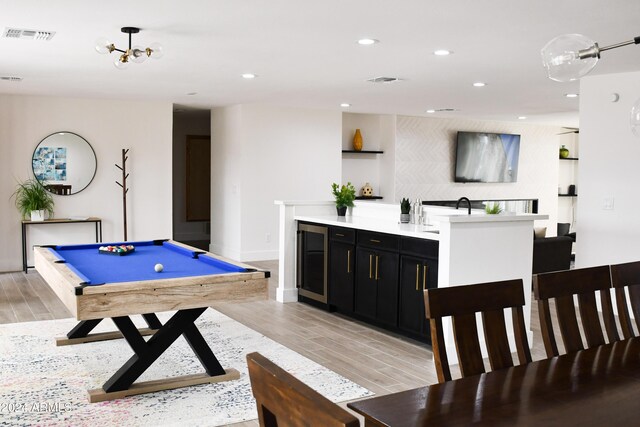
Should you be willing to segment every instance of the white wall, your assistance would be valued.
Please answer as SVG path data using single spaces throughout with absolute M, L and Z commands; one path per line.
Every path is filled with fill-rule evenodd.
M 577 228 L 576 266 L 581 267 L 640 260 L 640 199 L 637 193 L 637 188 L 640 181 L 640 139 L 632 134 L 629 123 L 631 107 L 640 97 L 640 72 L 588 77 L 581 80 L 580 95 L 580 157 L 578 211 L 580 219 Z M 610 97 L 613 92 L 619 94 L 619 101 L 614 103 Z M 613 209 L 604 209 L 607 199 L 613 203 Z
M 122 190 L 114 183 L 122 177 L 114 164 L 121 164 L 121 148 L 130 148 L 127 167 L 129 171 L 128 216 L 129 240 L 136 240 L 171 237 L 171 141 L 172 105 L 164 102 L 142 102 L 27 96 L 0 95 L 0 158 L 3 166 L 0 170 L 0 198 L 5 202 L 0 204 L 0 233 L 3 243 L 0 247 L 0 271 L 15 271 L 21 268 L 21 246 L 20 217 L 11 197 L 17 182 L 32 177 L 31 160 L 33 150 L 44 137 L 58 131 L 71 131 L 84 137 L 92 146 L 96 153 L 98 164 L 94 181 L 81 193 L 69 196 L 54 196 L 56 217 L 83 216 L 97 216 L 103 218 L 103 236 L 105 241 L 122 240 Z M 90 242 L 94 240 L 93 225 L 30 226 L 29 239 L 30 244 L 46 244 Z
M 423 200 L 456 200 L 463 196 L 473 199 L 510 199 L 533 198 L 539 199 L 539 213 L 549 215 L 549 221 L 540 221 L 539 225 L 548 227 L 548 236 L 556 234 L 555 226 L 558 207 L 557 187 L 558 177 L 558 156 L 559 140 L 557 134 L 561 132 L 561 128 L 517 123 L 398 116 L 396 127 L 395 166 L 395 182 L 394 201 L 398 202 L 403 196 L 413 200 L 419 197 Z M 516 134 L 521 134 L 518 177 L 516 183 L 454 183 L 455 152 L 457 131 L 473 131 Z
M 173 117 L 173 238 L 179 241 L 200 240 L 209 240 L 208 221 L 186 221 L 186 140 L 188 135 L 205 136 L 210 135 L 211 129 L 210 119 L 211 115 L 208 110 L 176 112 Z
M 341 174 L 340 148 L 341 144 L 341 112 L 254 105 L 243 105 L 212 110 L 212 214 L 211 249 L 220 254 L 243 261 L 278 258 L 278 208 L 273 200 L 331 200 L 331 182 L 339 182 Z

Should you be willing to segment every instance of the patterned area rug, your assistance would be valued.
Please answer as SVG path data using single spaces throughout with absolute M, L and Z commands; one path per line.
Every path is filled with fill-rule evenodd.
M 372 395 L 370 391 L 354 383 L 212 309 L 208 309 L 197 321 L 198 327 L 224 368 L 236 368 L 242 374 L 239 380 L 196 386 L 129 397 L 108 402 L 89 404 L 86 390 L 100 387 L 133 353 L 124 339 L 57 347 L 52 337 L 65 335 L 77 322 L 73 319 L 45 321 L 0 325 L 0 425 L 18 425 L 131 426 L 165 425 L 218 426 L 254 419 L 257 415 L 248 377 L 245 354 L 258 351 L 334 402 L 350 400 Z M 204 372 L 202 367 L 182 336 L 140 379 L 141 381 Z M 113 323 L 107 319 L 95 331 L 115 330 Z M 164 323 L 169 317 L 170 313 L 164 313 L 159 316 Z

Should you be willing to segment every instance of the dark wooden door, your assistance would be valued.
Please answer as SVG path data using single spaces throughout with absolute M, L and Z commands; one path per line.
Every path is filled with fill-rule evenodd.
M 329 303 L 340 311 L 348 313 L 352 313 L 354 309 L 354 278 L 355 256 L 355 245 L 336 241 L 330 243 L 330 265 L 329 270 L 330 274 L 329 285 Z
M 398 277 L 399 255 L 395 253 L 383 251 L 378 251 L 375 256 L 374 275 L 377 285 L 376 320 L 390 326 L 397 326 L 398 318 Z
M 360 315 L 372 319 L 376 319 L 377 286 L 374 269 L 375 263 L 376 251 L 360 247 L 356 247 L 356 279 L 355 302 L 355 312 Z

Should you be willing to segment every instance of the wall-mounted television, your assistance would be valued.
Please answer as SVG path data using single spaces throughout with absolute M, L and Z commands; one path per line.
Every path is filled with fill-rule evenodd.
M 477 182 L 490 183 L 517 182 L 518 163 L 520 142 L 520 135 L 493 133 L 459 131 L 457 137 L 455 175 L 455 182 Z

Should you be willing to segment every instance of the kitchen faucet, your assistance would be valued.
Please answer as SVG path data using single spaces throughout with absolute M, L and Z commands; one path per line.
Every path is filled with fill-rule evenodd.
M 466 201 L 468 206 L 468 214 L 471 215 L 471 205 L 470 200 L 466 197 L 462 197 L 457 201 L 456 205 L 456 209 L 458 209 L 460 204 L 462 201 Z

